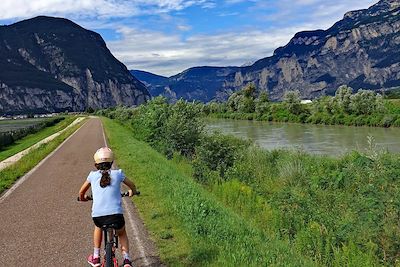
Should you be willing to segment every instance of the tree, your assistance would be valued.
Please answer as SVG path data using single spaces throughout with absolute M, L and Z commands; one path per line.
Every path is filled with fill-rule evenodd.
M 351 113 L 351 102 L 352 88 L 345 85 L 343 85 L 338 88 L 335 94 L 335 101 L 338 106 L 339 110 L 340 111 L 346 113 Z
M 220 109 L 220 104 L 214 101 L 212 101 L 208 103 L 204 106 L 208 108 L 208 113 L 216 113 L 221 112 Z
M 91 114 L 95 112 L 95 110 L 90 106 L 86 108 L 85 112 Z
M 384 99 L 383 95 L 379 94 L 376 95 L 375 106 L 375 112 L 381 113 L 385 113 L 387 111 L 385 106 L 384 103 Z
M 229 110 L 232 112 L 253 113 L 255 110 L 255 104 L 256 90 L 255 86 L 251 83 L 246 86 L 239 91 L 232 94 L 229 98 L 227 102 Z
M 357 93 L 351 96 L 351 104 L 350 104 L 352 112 L 357 115 L 365 115 L 372 114 L 376 109 L 376 93 L 370 90 L 359 90 Z
M 240 112 L 245 113 L 254 113 L 255 109 L 255 103 L 253 98 L 251 97 L 243 97 L 239 99 L 237 110 Z
M 284 103 L 286 107 L 292 114 L 296 114 L 297 115 L 301 113 L 302 112 L 300 96 L 300 92 L 297 90 L 295 91 L 287 91 L 284 96 Z
M 234 112 L 238 111 L 238 106 L 240 101 L 243 96 L 239 93 L 241 92 L 235 92 L 229 97 L 227 103 L 229 111 Z
M 256 96 L 256 88 L 253 83 L 251 83 L 246 86 L 246 87 L 242 89 L 243 93 L 246 98 L 253 98 L 253 100 Z
M 322 97 L 314 99 L 312 103 L 311 110 L 313 114 L 326 112 L 328 113 L 332 113 L 332 109 L 331 105 L 332 101 L 332 97 L 330 96 L 322 96 Z
M 269 109 L 269 100 L 267 91 L 262 91 L 257 99 L 256 98 L 255 105 L 255 112 L 260 115 L 267 113 Z
M 201 113 L 200 106 L 190 103 L 181 99 L 174 104 L 170 109 L 170 113 L 164 126 L 165 146 L 166 144 L 171 151 L 179 151 L 183 156 L 191 157 L 194 153 L 195 146 L 197 145 L 204 127 L 204 123 L 200 115 Z

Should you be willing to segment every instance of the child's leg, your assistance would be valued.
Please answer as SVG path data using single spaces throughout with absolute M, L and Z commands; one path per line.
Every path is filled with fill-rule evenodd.
M 94 244 L 93 254 L 89 255 L 88 259 L 87 257 L 87 261 L 91 266 L 95 267 L 99 267 L 101 265 L 100 260 L 100 248 L 102 237 L 102 232 L 100 228 L 96 227 L 95 226 L 93 237 L 93 246 Z
M 94 237 L 93 241 L 94 247 L 94 257 L 98 257 L 99 255 L 100 248 L 102 239 L 102 229 L 96 226 L 95 225 L 94 233 Z
M 118 230 L 117 231 L 117 232 L 121 246 L 121 249 L 125 258 L 126 256 L 129 260 L 129 242 L 125 227 L 125 225 L 122 229 Z
M 94 234 L 94 247 L 96 248 L 100 248 L 102 239 L 102 229 L 96 226 L 95 225 Z

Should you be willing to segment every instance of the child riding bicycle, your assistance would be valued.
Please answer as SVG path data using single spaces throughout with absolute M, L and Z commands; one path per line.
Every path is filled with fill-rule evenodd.
M 95 152 L 94 156 L 95 166 L 98 171 L 91 171 L 82 186 L 79 192 L 79 197 L 81 201 L 87 201 L 85 193 L 92 186 L 93 203 L 92 208 L 92 217 L 95 225 L 94 234 L 94 247 L 93 254 L 90 255 L 87 260 L 90 265 L 94 267 L 100 266 L 100 249 L 102 238 L 102 231 L 101 227 L 106 224 L 113 224 L 117 225 L 117 234 L 119 238 L 124 259 L 122 267 L 131 267 L 132 263 L 129 254 L 129 242 L 125 227 L 125 222 L 123 214 L 121 194 L 120 191 L 120 184 L 123 183 L 129 187 L 129 197 L 133 196 L 134 192 L 136 192 L 136 188 L 133 182 L 126 178 L 122 170 L 111 170 L 114 157 L 113 153 L 109 147 L 102 147 Z

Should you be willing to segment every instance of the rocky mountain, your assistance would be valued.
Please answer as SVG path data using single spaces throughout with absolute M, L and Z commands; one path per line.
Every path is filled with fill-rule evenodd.
M 312 98 L 326 94 L 333 94 L 340 85 L 346 84 L 357 90 L 361 88 L 366 89 L 379 90 L 399 86 L 400 82 L 400 0 L 381 0 L 370 8 L 346 13 L 342 19 L 326 30 L 307 31 L 297 33 L 286 46 L 276 49 L 273 56 L 261 59 L 249 66 L 234 68 L 224 68 L 202 67 L 189 69 L 180 74 L 169 78 L 169 83 L 163 87 L 168 87 L 179 96 L 189 99 L 207 100 L 211 98 L 220 99 L 226 99 L 231 92 L 238 90 L 249 83 L 254 83 L 259 90 L 267 90 L 271 98 L 275 100 L 281 99 L 285 92 L 289 90 L 299 90 L 303 98 Z M 189 75 L 194 69 L 197 74 L 193 76 Z M 152 87 L 157 85 L 150 83 Z
M 204 102 L 208 102 L 218 96 L 222 84 L 225 82 L 228 75 L 236 72 L 241 69 L 238 67 L 196 67 L 185 70 L 181 73 L 168 78 L 141 71 L 130 71 L 134 75 L 148 87 L 151 95 L 154 96 L 161 95 L 165 96 L 173 101 L 177 99 L 182 98 L 189 100 L 199 100 Z
M 142 83 L 130 74 L 125 65 L 118 61 L 110 52 L 101 36 L 97 33 L 85 29 L 66 19 L 41 16 L 6 26 L 0 26 L 0 113 L 15 114 L 20 113 L 37 112 L 82 111 L 89 107 L 96 108 L 103 108 L 122 104 L 130 106 L 140 104 L 150 98 L 148 91 Z
M 165 88 L 169 85 L 168 84 L 169 79 L 166 77 L 154 74 L 149 72 L 137 70 L 130 70 L 131 74 L 139 80 L 143 82 L 146 86 L 149 92 L 152 96 L 157 96 L 162 95 L 172 99 L 174 99 L 176 96 L 172 94 L 169 94 L 169 91 Z

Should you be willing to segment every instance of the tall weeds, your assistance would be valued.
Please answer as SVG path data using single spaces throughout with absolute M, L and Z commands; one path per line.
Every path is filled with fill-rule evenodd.
M 373 139 L 369 140 L 371 148 L 364 152 L 352 152 L 338 159 L 321 156 L 313 156 L 300 151 L 277 150 L 265 151 L 242 140 L 220 134 L 206 135 L 202 132 L 194 143 L 190 141 L 191 146 L 195 144 L 193 152 L 186 160 L 193 168 L 193 178 L 212 194 L 199 193 L 199 188 L 189 183 L 175 171 L 168 171 L 169 174 L 163 174 L 166 170 L 154 174 L 156 187 L 164 188 L 163 195 L 173 192 L 167 196 L 174 214 L 181 220 L 187 230 L 195 237 L 193 245 L 198 248 L 199 254 L 193 257 L 208 257 L 213 264 L 245 264 L 249 265 L 268 264 L 270 257 L 284 259 L 289 266 L 293 262 L 283 255 L 288 252 L 303 255 L 318 265 L 333 266 L 363 266 L 394 265 L 399 259 L 400 237 L 400 155 L 375 150 Z M 264 246 L 254 245 L 272 240 L 280 240 L 279 248 L 273 248 L 271 254 L 264 254 L 259 251 Z M 157 134 L 153 140 L 145 140 L 155 147 L 169 139 Z M 134 116 L 126 123 L 135 129 L 141 128 Z M 179 118 L 184 123 L 176 129 L 184 129 L 190 122 L 184 118 Z M 165 133 L 162 123 L 155 131 Z M 247 223 L 237 229 L 235 224 L 242 225 L 241 220 Z M 186 155 L 182 151 L 175 148 L 177 154 Z M 240 243 L 246 244 L 246 248 L 235 246 Z M 221 254 L 230 256 L 222 261 Z M 201 249 L 199 244 L 206 244 L 210 244 Z M 151 129 L 145 127 L 149 133 L 155 134 Z M 145 115 L 138 109 L 139 117 Z M 249 255 L 256 258 L 249 262 Z M 169 165 L 166 160 L 162 165 Z M 149 171 L 155 167 L 148 166 Z

